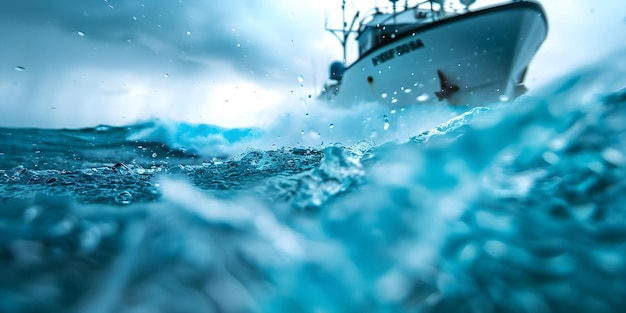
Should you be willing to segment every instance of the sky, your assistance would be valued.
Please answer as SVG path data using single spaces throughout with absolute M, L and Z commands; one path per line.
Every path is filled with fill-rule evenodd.
M 341 0 L 306 1 L 265 0 L 261 1 L 243 0 L 217 1 L 197 0 L 55 0 L 1 0 L 0 8 L 0 127 L 78 128 L 103 124 L 124 125 L 155 118 L 232 127 L 268 126 L 293 110 L 306 111 L 316 104 L 313 99 L 326 79 L 328 63 L 341 58 L 341 49 L 335 38 L 324 30 L 324 25 L 337 28 L 341 22 Z M 548 38 L 531 64 L 526 83 L 532 89 L 584 65 L 626 48 L 626 0 L 543 0 L 549 22 Z M 348 0 L 348 14 L 370 7 L 374 3 L 384 4 L 384 0 Z

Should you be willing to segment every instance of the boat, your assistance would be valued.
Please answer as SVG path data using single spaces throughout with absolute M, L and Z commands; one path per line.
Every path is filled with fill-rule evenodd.
M 339 40 L 343 47 L 343 60 L 330 63 L 329 80 L 318 97 L 338 106 L 348 106 L 365 102 L 375 102 L 392 106 L 404 106 L 419 103 L 440 103 L 473 106 L 490 102 L 509 101 L 526 92 L 524 81 L 530 63 L 547 36 L 548 23 L 543 7 L 536 1 L 502 1 L 475 8 L 474 0 L 446 1 L 406 1 L 390 0 L 391 7 L 375 7 L 360 19 L 358 11 L 349 25 L 345 21 L 345 0 L 342 7 L 343 17 L 343 29 L 329 29 Z M 347 52 L 356 50 L 358 57 L 347 65 Z

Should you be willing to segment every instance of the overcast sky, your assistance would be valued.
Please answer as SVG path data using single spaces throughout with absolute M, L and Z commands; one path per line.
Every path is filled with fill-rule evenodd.
M 340 47 L 332 36 L 323 30 L 325 19 L 333 26 L 340 25 L 340 0 L 309 1 L 253 0 L 210 1 L 206 0 L 158 0 L 146 1 L 124 0 L 1 0 L 0 8 L 0 127 L 83 127 L 101 124 L 122 125 L 157 117 L 197 123 L 209 123 L 228 127 L 269 125 L 279 114 L 312 104 L 307 95 L 316 93 L 326 78 L 328 62 L 341 57 Z M 539 86 L 564 73 L 626 47 L 626 0 L 548 0 L 542 1 L 550 23 L 548 39 L 531 65 L 528 80 L 530 87 Z M 347 1 L 349 10 L 361 9 L 376 1 L 356 1 L 359 5 Z

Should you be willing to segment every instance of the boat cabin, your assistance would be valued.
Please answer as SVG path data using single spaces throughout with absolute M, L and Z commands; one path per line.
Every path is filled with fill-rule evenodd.
M 363 56 L 372 50 L 391 41 L 400 34 L 411 31 L 425 24 L 431 23 L 452 13 L 444 9 L 442 4 L 446 1 L 420 1 L 412 4 L 406 1 L 402 7 L 398 8 L 395 1 L 391 0 L 394 5 L 390 8 L 377 7 L 366 13 L 365 17 L 361 21 L 357 32 L 357 36 L 359 56 Z

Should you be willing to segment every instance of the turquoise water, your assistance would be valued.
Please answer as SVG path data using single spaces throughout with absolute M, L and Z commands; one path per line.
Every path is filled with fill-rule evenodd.
M 100 126 L 82 129 L 0 129 L 0 312 L 622 312 L 626 305 L 626 110 L 626 58 L 615 57 L 554 81 L 552 85 L 507 104 L 449 110 L 447 115 L 430 108 L 400 110 L 384 118 L 383 131 L 411 123 L 416 109 L 437 121 L 438 127 L 389 140 L 373 131 L 367 122 L 336 122 L 332 128 L 340 142 L 321 131 L 315 145 L 304 140 L 283 147 L 272 145 L 279 129 L 234 129 L 155 120 L 124 127 Z M 360 128 L 355 135 L 339 134 L 343 128 Z

